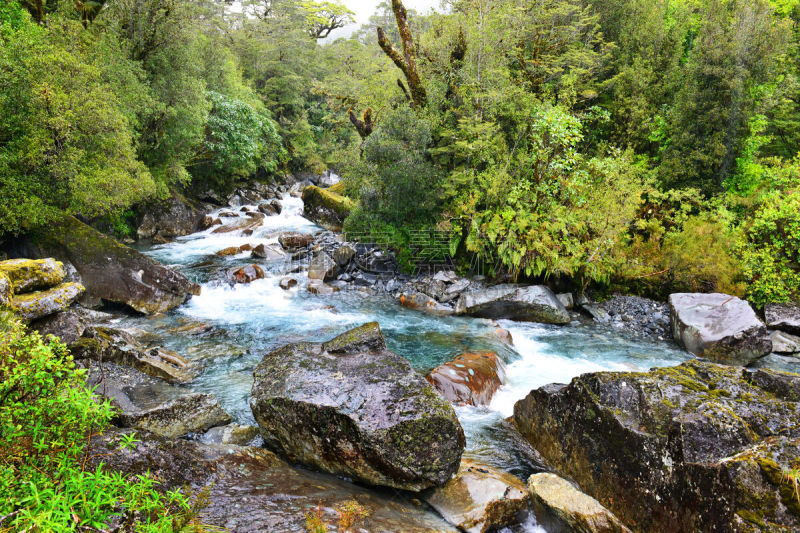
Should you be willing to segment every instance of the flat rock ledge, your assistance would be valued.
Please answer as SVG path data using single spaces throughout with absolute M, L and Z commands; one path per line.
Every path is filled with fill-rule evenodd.
M 287 345 L 266 355 L 255 371 L 250 405 L 267 447 L 292 461 L 335 474 L 348 476 L 366 483 L 414 491 L 444 485 L 457 471 L 465 442 L 464 433 L 450 404 L 438 395 L 404 358 L 387 350 L 377 323 L 370 323 L 349 331 L 326 343 L 304 343 Z
M 499 285 L 494 287 L 473 292 L 462 293 L 456 305 L 456 314 L 473 316 L 494 319 L 507 319 L 554 324 L 568 324 L 571 319 L 569 313 L 553 292 L 545 286 L 531 286 Z
M 692 360 L 678 366 L 642 372 L 606 372 L 586 374 L 573 379 L 569 385 L 549 385 L 535 390 L 515 405 L 513 419 L 519 430 L 561 476 L 575 480 L 586 493 L 599 501 L 632 530 L 646 532 L 681 531 L 797 531 L 800 527 L 800 507 L 791 484 L 782 475 L 785 469 L 796 468 L 800 450 L 800 375 L 760 369 L 749 369 Z

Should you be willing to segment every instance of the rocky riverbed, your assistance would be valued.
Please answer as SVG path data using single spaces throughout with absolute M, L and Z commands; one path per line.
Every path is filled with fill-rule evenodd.
M 0 295 L 8 302 L 48 302 L 43 293 L 71 282 L 82 290 L 32 318 L 34 327 L 65 337 L 80 363 L 90 369 L 89 382 L 121 411 L 116 425 L 140 432 L 141 448 L 108 459 L 111 466 L 132 474 L 153 468 L 170 488 L 184 480 L 197 490 L 211 485 L 211 502 L 203 516 L 210 523 L 236 531 L 302 531 L 304 514 L 318 509 L 334 524 L 337 505 L 353 499 L 370 511 L 363 531 L 483 531 L 505 527 L 518 531 L 550 531 L 749 530 L 754 527 L 795 527 L 797 512 L 779 473 L 795 464 L 798 393 L 796 379 L 771 371 L 697 362 L 692 354 L 722 362 L 798 370 L 792 342 L 799 323 L 793 307 L 769 308 L 763 321 L 742 301 L 709 295 L 675 298 L 663 303 L 622 295 L 598 303 L 581 294 L 555 293 L 545 286 L 494 285 L 479 276 L 461 277 L 446 270 L 423 276 L 401 275 L 395 255 L 378 246 L 347 240 L 303 217 L 303 201 L 284 187 L 240 190 L 226 199 L 207 197 L 208 204 L 178 207 L 174 201 L 142 217 L 140 253 L 112 243 L 76 220 L 65 226 L 73 237 L 57 245 L 45 235 L 15 243 L 11 253 L 59 258 L 34 265 L 30 287 L 12 276 L 0 275 Z M 305 202 L 325 202 L 304 212 L 334 229 L 345 205 L 319 188 Z M 82 304 L 115 303 L 111 315 L 76 307 L 54 314 L 80 296 Z M 116 263 L 113 269 L 98 269 L 96 258 L 106 254 Z M 70 260 L 91 244 L 95 260 Z M 706 467 L 728 476 L 708 485 Z M 94 446 L 109 447 L 119 435 L 112 432 Z M 637 503 L 644 493 L 650 498 L 644 510 Z M 716 509 L 711 520 L 701 509 Z

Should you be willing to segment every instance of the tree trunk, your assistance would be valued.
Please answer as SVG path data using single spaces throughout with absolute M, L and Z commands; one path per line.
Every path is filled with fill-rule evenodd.
M 377 32 L 379 45 L 385 53 L 403 73 L 406 79 L 413 107 L 419 108 L 424 107 L 427 101 L 427 94 L 418 71 L 416 52 L 412 35 L 408 23 L 406 10 L 401 0 L 392 0 L 392 7 L 397 23 L 403 50 L 402 54 L 390 43 L 382 27 L 378 27 Z

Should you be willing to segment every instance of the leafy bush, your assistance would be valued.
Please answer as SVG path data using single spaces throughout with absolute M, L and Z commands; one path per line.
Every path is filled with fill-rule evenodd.
M 108 426 L 113 413 L 109 401 L 98 401 L 84 385 L 85 372 L 76 368 L 64 345 L 53 338 L 43 339 L 38 333 L 26 333 L 20 320 L 3 311 L 0 315 L 0 517 L 4 517 L 0 529 L 18 531 L 71 531 L 82 527 L 103 529 L 108 520 L 116 516 L 129 524 L 136 523 L 132 530 L 146 532 L 169 532 L 196 528 L 191 522 L 192 508 L 187 498 L 178 492 L 161 495 L 153 479 L 145 476 L 129 477 L 100 468 L 87 470 L 88 444 Z M 121 447 L 135 446 L 134 438 L 121 441 Z

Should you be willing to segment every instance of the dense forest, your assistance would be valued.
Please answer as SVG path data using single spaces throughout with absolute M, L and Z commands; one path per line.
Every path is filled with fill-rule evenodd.
M 245 179 L 275 180 L 283 174 L 334 168 L 346 178 L 346 192 L 360 202 L 345 229 L 381 230 L 402 247 L 412 229 L 435 227 L 450 236 L 451 249 L 462 257 L 478 255 L 497 275 L 568 278 L 584 286 L 594 282 L 646 294 L 682 289 L 722 290 L 747 295 L 755 304 L 792 299 L 800 289 L 800 204 L 797 151 L 800 127 L 798 3 L 791 0 L 623 0 L 469 0 L 445 2 L 444 13 L 407 14 L 401 2 L 384 3 L 368 25 L 349 38 L 328 42 L 321 38 L 351 20 L 351 12 L 336 2 L 261 0 L 232 5 L 220 0 L 132 0 L 61 2 L 5 2 L 0 13 L 0 109 L 0 226 L 4 235 L 17 234 L 67 212 L 91 219 L 106 217 L 124 230 L 126 210 L 135 204 L 164 196 L 172 189 L 228 188 Z

